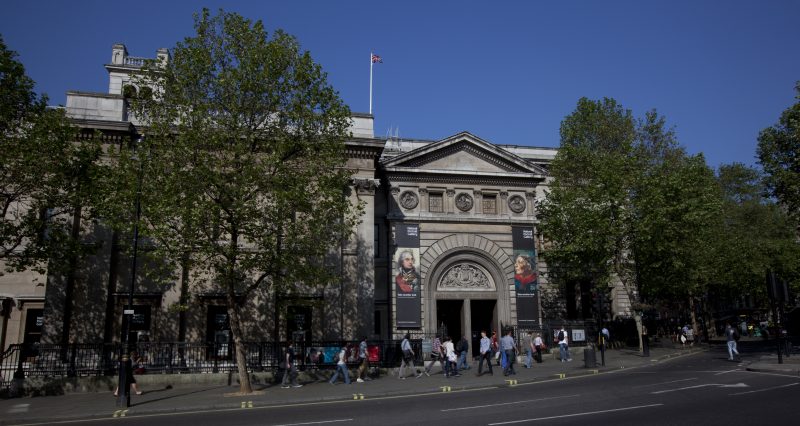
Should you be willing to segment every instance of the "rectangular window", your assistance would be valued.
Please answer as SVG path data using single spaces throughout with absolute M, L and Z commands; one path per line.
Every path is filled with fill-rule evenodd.
M 482 200 L 483 212 L 485 214 L 497 214 L 497 195 L 484 195 Z
M 376 224 L 374 226 L 374 239 L 373 244 L 374 258 L 379 258 L 380 256 L 380 225 Z
M 373 332 L 376 336 L 381 334 L 381 313 L 379 310 L 375 310 L 374 313 L 374 323 Z
M 443 213 L 444 209 L 443 208 L 443 193 L 429 193 L 429 211 L 435 213 Z

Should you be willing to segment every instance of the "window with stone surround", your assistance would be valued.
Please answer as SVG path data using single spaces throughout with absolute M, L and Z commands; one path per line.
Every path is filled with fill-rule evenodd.
M 497 195 L 493 194 L 484 194 L 482 198 L 482 210 L 484 214 L 497 214 Z
M 429 193 L 429 211 L 435 213 L 444 213 L 443 200 L 443 193 Z

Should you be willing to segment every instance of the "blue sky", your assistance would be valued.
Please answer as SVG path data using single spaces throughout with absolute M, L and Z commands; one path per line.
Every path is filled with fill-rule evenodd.
M 775 123 L 783 110 L 794 102 L 794 83 L 800 79 L 800 1 L 792 1 L 498 1 L 226 1 L 79 1 L 5 0 L 0 17 L 0 31 L 9 47 L 17 51 L 28 73 L 37 83 L 37 90 L 49 94 L 52 104 L 64 104 L 66 90 L 107 92 L 108 79 L 103 64 L 110 61 L 112 43 L 123 42 L 131 55 L 153 57 L 158 47 L 170 47 L 193 32 L 193 13 L 205 6 L 239 13 L 251 19 L 261 19 L 269 30 L 281 28 L 294 35 L 328 73 L 329 80 L 353 111 L 367 112 L 369 103 L 369 53 L 374 50 L 385 62 L 375 66 L 374 93 L 375 135 L 384 136 L 393 127 L 405 138 L 442 139 L 465 129 L 493 143 L 558 147 L 560 121 L 573 110 L 579 97 L 613 97 L 638 116 L 655 107 L 676 129 L 679 141 L 692 153 L 704 153 L 710 166 L 737 161 L 754 165 L 758 131 Z

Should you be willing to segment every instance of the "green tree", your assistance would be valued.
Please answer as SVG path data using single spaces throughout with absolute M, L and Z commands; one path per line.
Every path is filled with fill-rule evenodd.
M 33 89 L 35 84 L 25 73 L 24 67 L 16 58 L 16 52 L 9 50 L 0 37 L 0 194 L 2 205 L 2 221 L 0 225 L 0 259 L 5 262 L 6 270 L 23 269 L 28 266 L 35 266 L 41 271 L 46 258 L 44 247 L 44 221 L 55 178 L 55 164 L 50 153 L 62 151 L 66 141 L 64 124 L 58 112 L 47 109 L 47 97 L 37 96 Z
M 174 241 L 173 247 L 186 247 L 172 228 L 157 225 L 166 217 L 174 224 L 191 218 L 193 253 L 192 267 L 208 277 L 225 292 L 242 393 L 252 392 L 247 369 L 241 309 L 256 288 L 284 292 L 301 291 L 302 286 L 326 284 L 332 277 L 323 260 L 330 248 L 355 225 L 359 211 L 350 204 L 345 193 L 351 175 L 345 168 L 344 140 L 349 135 L 350 112 L 327 82 L 326 75 L 307 52 L 302 52 L 296 39 L 278 30 L 269 37 L 262 24 L 224 11 L 213 17 L 205 10 L 195 18 L 196 35 L 176 44 L 170 61 L 149 63 L 144 69 L 144 77 L 139 83 L 153 88 L 154 97 L 132 99 L 134 113 L 148 126 L 140 157 L 143 162 L 142 216 L 150 226 L 142 231 L 160 241 Z M 124 164 L 130 157 L 123 153 L 119 158 Z
M 797 243 L 794 225 L 784 209 L 767 197 L 763 176 L 758 170 L 739 163 L 720 166 L 717 175 L 717 180 L 723 196 L 723 219 L 715 233 L 718 237 L 714 249 L 715 255 L 713 265 L 716 277 L 712 289 L 714 294 L 728 300 L 736 300 L 743 296 L 751 296 L 759 305 L 768 306 L 764 282 L 765 272 L 769 268 L 795 284 L 800 276 L 800 247 Z
M 635 121 L 630 111 L 622 108 L 615 100 L 607 98 L 596 102 L 582 97 L 573 113 L 565 118 L 561 126 L 561 146 L 550 168 L 552 179 L 547 198 L 540 209 L 543 220 L 541 226 L 542 232 L 553 244 L 542 254 L 547 261 L 555 280 L 565 283 L 577 280 L 590 280 L 598 289 L 606 289 L 612 277 L 618 277 L 632 303 L 638 301 L 638 292 L 634 278 L 630 242 L 632 219 L 632 188 L 636 175 L 636 163 L 633 155 L 636 136 Z
M 701 294 L 711 275 L 708 260 L 715 222 L 720 216 L 720 199 L 712 170 L 708 168 L 702 156 L 688 156 L 678 144 L 673 130 L 666 127 L 665 119 L 652 110 L 639 120 L 612 99 L 593 101 L 584 98 L 579 101 L 576 110 L 562 122 L 561 147 L 550 168 L 552 178 L 547 199 L 542 206 L 542 231 L 552 244 L 543 254 L 556 281 L 589 280 L 601 291 L 607 289 L 610 280 L 618 279 L 631 303 L 638 325 L 643 310 L 657 301 L 679 297 L 692 303 L 694 295 Z
M 778 123 L 761 131 L 758 138 L 757 157 L 766 174 L 767 188 L 772 196 L 779 200 L 795 220 L 797 225 L 800 225 L 800 81 L 798 81 L 795 88 L 797 101 L 781 114 Z
M 3 211 L 0 227 L 0 260 L 4 260 L 6 269 L 19 271 L 30 268 L 42 273 L 46 272 L 57 281 L 64 280 L 63 285 L 63 306 L 54 307 L 52 303 L 45 308 L 49 310 L 59 309 L 63 315 L 61 343 L 66 343 L 69 338 L 75 277 L 82 257 L 95 247 L 82 241 L 81 233 L 86 230 L 85 223 L 93 217 L 94 184 L 104 171 L 99 161 L 101 152 L 99 141 L 89 135 L 76 139 L 76 129 L 71 127 L 62 110 L 47 108 L 47 96 L 39 96 L 33 91 L 34 83 L 25 73 L 23 65 L 16 60 L 16 52 L 10 51 L 0 37 L 0 201 Z M 48 291 L 53 291 L 53 285 L 48 287 Z
M 713 243 L 716 238 L 717 224 L 721 215 L 721 199 L 713 171 L 706 164 L 702 155 L 689 156 L 678 143 L 673 130 L 666 128 L 665 119 L 652 110 L 639 123 L 638 129 L 637 152 L 641 173 L 634 190 L 635 224 L 633 238 L 633 250 L 638 280 L 643 300 L 653 305 L 672 304 L 672 308 L 688 305 L 695 333 L 698 329 L 694 306 L 696 297 L 703 295 L 712 276 Z

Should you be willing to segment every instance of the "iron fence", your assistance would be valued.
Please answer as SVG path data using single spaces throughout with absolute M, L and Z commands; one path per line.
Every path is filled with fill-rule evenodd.
M 124 346 L 120 343 L 110 344 L 90 344 L 48 345 L 40 344 L 30 345 L 20 344 L 12 345 L 0 355 L 0 390 L 8 390 L 14 380 L 29 377 L 55 377 L 117 376 L 119 366 L 119 358 Z M 143 342 L 134 345 L 135 356 L 132 361 L 137 374 L 228 373 L 238 371 L 235 345 L 214 343 Z M 295 363 L 299 369 L 335 369 L 334 357 L 344 348 L 346 352 L 345 362 L 353 367 L 359 364 L 359 341 L 311 341 L 307 342 L 296 342 L 293 346 L 296 355 Z M 273 371 L 278 369 L 287 347 L 287 342 L 245 342 L 247 369 L 251 372 Z M 400 350 L 401 340 L 368 341 L 367 352 L 371 367 L 388 368 L 399 365 L 402 354 Z M 410 340 L 416 353 L 416 363 L 424 360 L 422 335 Z
M 27 377 L 59 377 L 114 376 L 118 374 L 119 356 L 124 348 L 122 343 L 109 344 L 29 345 L 22 344 L 12 345 L 0 355 L 0 390 L 7 390 L 15 380 Z M 236 350 L 234 344 L 169 342 L 140 342 L 135 345 L 134 369 L 141 374 L 227 373 L 237 371 Z M 334 356 L 345 348 L 345 362 L 354 367 L 359 363 L 359 341 L 318 341 L 296 342 L 293 347 L 296 355 L 296 364 L 300 370 L 311 369 L 333 369 L 335 365 Z M 279 367 L 287 346 L 287 342 L 245 342 L 247 370 L 251 372 L 274 371 Z M 547 344 L 552 344 L 554 331 L 565 325 L 570 334 L 582 329 L 586 340 L 570 342 L 575 347 L 592 341 L 597 335 L 596 323 L 589 321 L 568 323 L 547 322 L 540 328 L 507 326 L 503 329 L 512 328 L 515 339 L 519 342 L 523 333 L 541 333 Z M 371 367 L 388 368 L 399 366 L 402 357 L 401 340 L 368 340 L 368 357 Z M 410 339 L 415 355 L 414 363 L 418 365 L 427 359 L 435 333 L 411 332 Z

